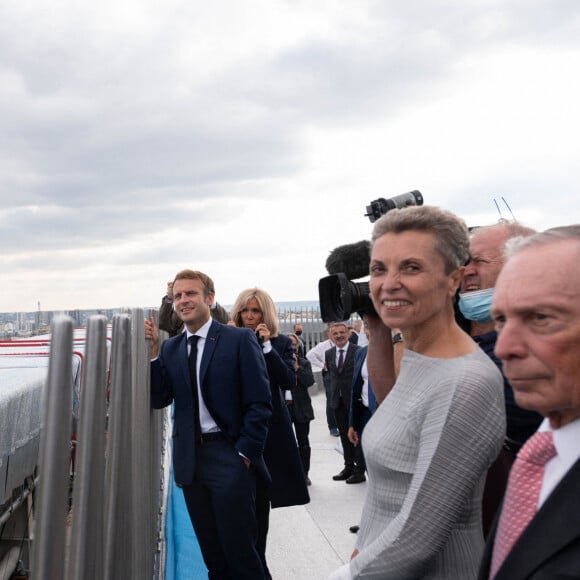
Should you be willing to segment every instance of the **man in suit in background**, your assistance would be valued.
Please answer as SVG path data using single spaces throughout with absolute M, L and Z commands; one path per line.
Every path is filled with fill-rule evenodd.
M 175 481 L 183 490 L 187 508 L 211 579 L 264 579 L 265 574 L 255 546 L 257 534 L 255 502 L 256 478 L 270 479 L 262 456 L 271 412 L 270 386 L 264 358 L 254 332 L 225 325 L 212 320 L 210 310 L 214 298 L 213 281 L 202 272 L 183 270 L 176 275 L 173 287 L 175 311 L 185 326 L 184 332 L 159 344 L 158 332 L 152 320 L 145 320 L 145 338 L 150 340 L 151 368 L 151 406 L 159 409 L 174 402 L 173 459 Z
M 355 354 L 354 371 L 352 384 L 349 417 L 349 424 L 348 437 L 352 444 L 361 448 L 361 466 L 366 472 L 366 464 L 364 460 L 364 451 L 361 443 L 363 430 L 366 424 L 376 409 L 377 403 L 370 384 L 366 362 L 368 346 L 365 346 L 358 349 Z M 368 331 L 365 326 L 365 335 L 368 340 Z
M 329 323 L 328 328 L 325 332 L 325 339 L 307 351 L 305 358 L 310 362 L 312 366 L 322 369 L 322 375 L 326 399 L 326 405 L 325 409 L 328 428 L 331 436 L 338 437 L 339 433 L 333 409 L 331 405 L 330 380 L 326 367 L 325 356 L 326 351 L 334 346 L 330 336 L 330 330 L 333 323 Z
M 354 372 L 352 384 L 350 405 L 348 437 L 350 442 L 357 448 L 360 453 L 358 456 L 362 470 L 366 472 L 366 463 L 364 457 L 364 450 L 362 446 L 362 436 L 365 426 L 377 407 L 377 402 L 371 387 L 366 362 L 368 350 L 368 343 L 355 352 Z M 358 533 L 360 525 L 353 525 L 348 529 L 353 533 Z M 368 342 L 369 332 L 368 328 L 364 325 L 364 334 Z
M 343 449 L 344 461 L 344 469 L 332 479 L 336 481 L 345 481 L 350 484 L 360 483 L 366 480 L 364 473 L 364 463 L 360 447 L 355 447 L 349 440 L 348 436 L 351 389 L 354 370 L 355 353 L 360 347 L 349 343 L 348 338 L 347 326 L 343 323 L 336 323 L 330 329 L 330 338 L 335 346 L 325 352 L 325 367 L 328 374 L 330 389 L 330 404 L 333 409 Z
M 492 309 L 492 314 L 498 334 L 495 352 L 503 364 L 503 371 L 513 388 L 517 404 L 523 408 L 537 411 L 545 417 L 538 430 L 520 450 L 512 468 L 500 515 L 488 540 L 479 575 L 480 580 L 516 580 L 548 578 L 580 578 L 580 267 L 580 225 L 549 229 L 508 247 L 508 259 L 497 280 Z

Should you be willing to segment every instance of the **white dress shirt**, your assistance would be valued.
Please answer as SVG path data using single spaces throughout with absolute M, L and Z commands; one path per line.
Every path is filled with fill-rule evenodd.
M 349 343 L 347 340 L 347 343 L 342 347 L 340 347 L 336 346 L 336 353 L 335 362 L 338 368 L 338 363 L 340 356 L 340 350 L 344 351 L 343 352 L 343 365 L 346 358 L 347 351 L 348 349 Z
M 580 418 L 560 428 L 555 430 L 551 428 L 548 419 L 544 419 L 537 431 L 552 431 L 554 444 L 557 454 L 545 464 L 541 490 L 538 500 L 538 510 L 542 505 L 571 468 L 580 458 Z
M 361 368 L 361 377 L 363 381 L 361 392 L 361 400 L 364 406 L 368 408 L 369 406 L 369 379 L 367 363 L 367 359 L 366 355 Z
M 212 322 L 211 316 L 208 321 L 203 326 L 199 328 L 195 334 L 199 337 L 197 343 L 197 352 L 196 369 L 199 409 L 199 413 L 201 432 L 204 433 L 219 431 L 219 427 L 214 420 L 206 406 L 202 395 L 199 374 L 200 367 L 205 345 L 208 332 Z M 189 331 L 186 328 L 188 344 L 188 355 L 189 357 L 191 347 L 189 343 L 189 338 L 194 334 Z
M 321 342 L 312 348 L 306 353 L 306 357 L 313 366 L 323 369 L 325 365 L 325 352 L 336 345 L 329 339 L 326 340 Z

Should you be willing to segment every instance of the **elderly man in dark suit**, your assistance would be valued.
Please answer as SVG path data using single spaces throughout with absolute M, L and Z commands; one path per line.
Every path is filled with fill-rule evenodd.
M 335 346 L 325 352 L 325 364 L 330 384 L 330 405 L 334 412 L 344 454 L 344 469 L 332 479 L 336 481 L 345 481 L 350 484 L 365 482 L 364 467 L 360 446 L 355 447 L 348 438 L 351 389 L 354 372 L 355 353 L 360 347 L 348 342 L 347 326 L 342 323 L 336 323 L 330 329 L 330 338 Z
M 176 483 L 182 488 L 190 517 L 211 579 L 265 579 L 265 573 L 256 548 L 257 527 L 255 506 L 256 478 L 271 481 L 262 456 L 272 408 L 269 381 L 263 354 L 252 330 L 235 328 L 213 321 L 210 316 L 210 307 L 214 300 L 213 283 L 206 274 L 185 269 L 176 275 L 173 288 L 175 311 L 186 327 L 184 332 L 163 342 L 160 349 L 157 330 L 151 320 L 145 321 L 145 337 L 150 340 L 151 361 L 151 406 L 159 409 L 174 402 L 173 460 Z
M 503 371 L 513 388 L 517 404 L 523 408 L 537 411 L 545 417 L 538 430 L 520 450 L 512 467 L 501 512 L 487 544 L 479 575 L 480 580 L 521 580 L 567 578 L 580 578 L 580 348 L 580 225 L 552 229 L 508 245 L 508 259 L 497 281 L 492 308 L 492 314 L 498 334 L 495 352 L 503 364 Z

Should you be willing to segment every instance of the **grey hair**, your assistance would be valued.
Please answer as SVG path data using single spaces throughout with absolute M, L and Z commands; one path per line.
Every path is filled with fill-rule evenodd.
M 573 225 L 554 227 L 530 236 L 518 236 L 507 241 L 505 248 L 505 254 L 508 259 L 526 248 L 544 245 L 565 240 L 572 240 L 580 243 L 580 224 L 573 224 Z
M 480 226 L 471 231 L 471 239 L 489 230 L 500 231 L 504 232 L 505 238 L 507 240 L 516 237 L 527 237 L 537 233 L 534 229 L 526 226 L 518 222 L 501 221 L 500 223 L 486 226 Z
M 466 264 L 469 258 L 469 236 L 468 229 L 464 221 L 453 213 L 435 206 L 412 206 L 404 208 L 391 210 L 377 221 L 374 226 L 372 236 L 372 243 L 387 233 L 401 233 L 407 231 L 421 231 L 432 234 L 435 239 L 435 250 L 440 254 L 444 261 L 447 274 Z

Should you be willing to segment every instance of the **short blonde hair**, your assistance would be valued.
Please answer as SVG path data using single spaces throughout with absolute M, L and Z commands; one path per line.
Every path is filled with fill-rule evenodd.
M 372 237 L 372 243 L 387 233 L 393 233 L 397 234 L 408 231 L 419 231 L 432 234 L 435 241 L 434 249 L 440 254 L 444 261 L 447 274 L 466 264 L 469 257 L 469 242 L 468 229 L 464 221 L 453 213 L 435 206 L 412 206 L 399 209 L 393 209 L 379 219 L 374 225 Z
M 242 291 L 238 296 L 232 308 L 230 316 L 236 326 L 243 327 L 241 315 L 242 311 L 246 308 L 249 302 L 253 299 L 257 301 L 262 313 L 262 321 L 269 329 L 271 337 L 274 338 L 279 335 L 279 323 L 276 308 L 273 300 L 267 292 L 258 288 L 251 288 Z

